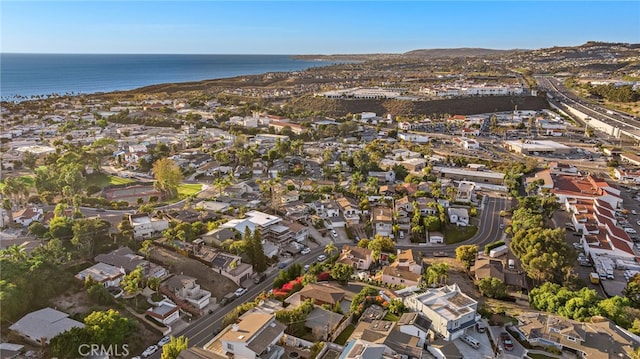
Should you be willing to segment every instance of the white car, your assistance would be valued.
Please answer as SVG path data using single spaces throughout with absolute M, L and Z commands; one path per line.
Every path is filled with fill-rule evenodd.
M 318 261 L 321 262 L 325 261 L 327 259 L 325 255 L 319 255 L 317 258 Z
M 640 220 L 635 223 L 639 226 L 640 226 Z
M 248 289 L 244 288 L 241 287 L 237 289 L 234 293 L 236 296 L 236 297 L 240 297 L 241 296 L 247 292 L 247 290 Z
M 307 247 L 305 248 L 301 251 L 302 256 L 303 255 L 306 255 L 310 253 L 311 251 L 311 249 Z
M 169 343 L 171 339 L 170 336 L 165 336 L 156 344 L 160 347 L 161 347 Z
M 308 264 L 306 265 L 304 265 L 303 269 L 306 273 L 310 268 L 310 265 Z
M 336 231 L 332 229 L 331 231 L 331 235 L 334 239 L 338 237 L 336 236 L 338 236 Z
M 624 228 L 624 230 L 626 233 L 635 234 L 638 232 L 634 229 L 629 227 L 626 228 Z
M 146 358 L 154 354 L 159 348 L 157 345 L 151 345 L 142 353 L 142 357 L 145 358 Z

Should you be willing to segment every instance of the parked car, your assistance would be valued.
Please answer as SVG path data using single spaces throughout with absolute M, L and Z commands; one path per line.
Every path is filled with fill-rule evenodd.
M 237 289 L 236 290 L 234 293 L 236 297 L 240 297 L 241 296 L 247 292 L 247 289 L 241 287 Z
M 327 258 L 326 256 L 322 254 L 321 256 L 320 254 L 317 258 L 318 263 L 319 262 L 322 262 L 326 260 Z
M 335 239 L 336 239 L 338 235 L 337 234 L 337 233 L 333 228 L 330 233 L 331 233 L 331 236 Z
M 159 340 L 157 344 L 160 348 L 161 347 L 165 345 L 170 342 L 170 336 L 166 336 Z
M 639 219 L 636 223 L 639 227 L 640 225 L 640 221 Z
M 229 293 L 223 297 L 220 302 L 221 305 L 224 306 L 235 300 L 238 297 L 234 294 L 236 293 Z
M 446 252 L 442 251 L 437 251 L 433 253 L 433 256 L 436 257 L 446 257 L 449 255 Z
M 310 265 L 308 264 L 306 265 L 304 265 L 303 269 L 306 273 L 310 268 Z
M 145 358 L 146 358 L 154 354 L 160 348 L 156 345 L 151 345 L 142 353 L 142 357 Z
M 503 344 L 504 349 L 508 351 L 514 350 L 513 349 L 513 343 L 511 338 L 508 333 L 504 332 L 500 334 L 500 338 Z
M 311 249 L 307 247 L 303 248 L 305 249 L 302 249 L 301 253 L 302 255 L 306 255 L 310 253 L 311 251 Z
M 264 281 L 267 277 L 266 273 L 258 273 L 254 278 L 253 282 L 255 283 L 253 284 L 258 284 Z

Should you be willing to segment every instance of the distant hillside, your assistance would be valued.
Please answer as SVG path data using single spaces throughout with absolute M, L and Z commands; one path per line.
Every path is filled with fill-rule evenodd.
M 415 50 L 404 53 L 404 55 L 409 56 L 433 58 L 454 57 L 466 57 L 479 56 L 502 55 L 508 54 L 517 51 L 528 51 L 515 49 L 511 50 L 502 50 L 479 48 L 451 48 L 449 49 L 423 49 Z

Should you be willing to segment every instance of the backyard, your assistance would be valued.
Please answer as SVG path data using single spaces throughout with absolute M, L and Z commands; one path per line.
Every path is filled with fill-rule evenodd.
M 193 184 L 183 183 L 179 185 L 178 190 L 178 198 L 182 199 L 196 194 L 197 193 L 202 189 L 202 184 Z

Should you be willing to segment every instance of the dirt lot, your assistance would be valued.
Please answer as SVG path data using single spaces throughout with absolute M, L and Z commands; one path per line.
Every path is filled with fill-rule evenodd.
M 196 260 L 185 257 L 179 254 L 160 247 L 155 247 L 150 254 L 150 258 L 154 261 L 162 264 L 173 274 L 182 274 L 191 276 L 197 279 L 197 283 L 203 288 L 211 292 L 213 297 L 215 297 L 219 300 L 226 294 L 235 290 L 238 286 L 233 282 L 227 278 L 217 273 L 211 268 Z
M 433 264 L 436 263 L 447 263 L 450 269 L 447 283 L 450 285 L 454 283 L 458 285 L 463 293 L 465 293 L 471 297 L 482 302 L 485 298 L 483 298 L 475 286 L 471 277 L 466 272 L 462 264 L 454 258 L 435 258 L 429 257 L 425 259 L 425 263 Z

